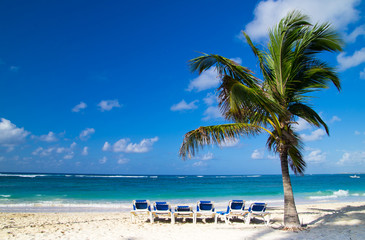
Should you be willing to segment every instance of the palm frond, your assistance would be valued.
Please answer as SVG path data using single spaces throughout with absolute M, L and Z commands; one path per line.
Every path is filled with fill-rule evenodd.
M 261 127 L 250 124 L 240 123 L 233 123 L 231 124 L 227 124 L 211 126 L 200 127 L 185 134 L 183 142 L 180 148 L 179 154 L 183 159 L 190 158 L 195 155 L 197 151 L 205 145 L 217 144 L 218 145 L 225 143 L 227 141 L 236 139 L 241 136 L 254 135 L 260 133 Z
M 227 58 L 218 55 L 208 54 L 204 54 L 204 55 L 193 59 L 189 61 L 190 66 L 192 71 L 196 71 L 200 74 L 205 71 L 214 66 L 221 77 L 228 75 L 238 80 L 239 80 L 243 83 L 248 86 L 254 86 L 259 84 L 259 79 L 253 76 L 253 72 L 246 68 Z
M 312 108 L 304 104 L 300 103 L 294 103 L 289 106 L 289 111 L 294 115 L 304 119 L 305 120 L 312 125 L 316 126 L 317 127 L 323 126 L 325 129 L 327 134 L 329 135 L 329 129 L 325 122 L 322 119 Z

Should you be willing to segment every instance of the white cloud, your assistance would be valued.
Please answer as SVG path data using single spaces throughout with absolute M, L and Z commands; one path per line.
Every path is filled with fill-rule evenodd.
M 360 132 L 356 130 L 355 130 L 354 134 L 356 135 L 360 135 L 362 133 Z
M 218 101 L 217 97 L 216 95 L 212 93 L 208 93 L 206 97 L 203 100 L 206 105 L 210 106 L 217 103 Z
M 189 103 L 189 104 L 184 101 L 186 100 L 182 100 L 182 101 L 174 105 L 170 108 L 173 111 L 177 111 L 190 110 L 198 108 L 199 107 L 195 104 L 199 101 L 196 100 Z
M 223 118 L 223 117 L 218 107 L 216 106 L 211 106 L 209 107 L 204 111 L 202 120 L 207 121 L 211 119 L 218 119 Z
M 309 135 L 305 134 L 300 134 L 300 138 L 304 141 L 314 141 L 322 139 L 322 137 L 326 135 L 326 132 L 322 129 L 318 129 L 314 131 Z
M 117 99 L 113 100 L 103 100 L 98 104 L 99 108 L 100 111 L 104 112 L 105 111 L 109 111 L 113 109 L 111 108 L 119 107 L 117 108 L 121 107 L 121 106 L 118 101 Z
M 207 166 L 207 163 L 203 161 L 199 161 L 192 164 L 194 165 L 191 166 L 196 167 L 202 167 Z
M 95 129 L 93 128 L 87 128 L 81 132 L 79 136 L 81 140 L 85 141 L 90 138 L 90 137 L 94 132 L 95 134 Z
M 127 139 L 121 139 L 114 144 L 112 150 L 115 152 L 135 153 L 142 153 L 147 152 L 151 150 L 154 143 L 158 141 L 158 137 L 154 137 L 154 138 L 147 139 L 143 139 L 140 143 L 130 143 L 130 139 L 126 138 Z
M 333 116 L 330 121 L 332 123 L 336 122 L 340 122 L 342 120 L 337 116 Z
M 319 149 L 312 149 L 312 150 L 305 158 L 306 161 L 314 163 L 320 163 L 325 161 L 326 159 L 326 153 L 323 152 Z
M 43 147 L 39 147 L 34 151 L 33 150 L 32 155 L 38 155 L 42 157 L 49 156 L 55 151 L 56 151 L 56 148 L 52 147 L 51 147 L 44 149 Z
M 72 149 L 76 147 L 77 143 L 75 142 L 74 142 L 70 145 L 70 149 Z
M 205 90 L 217 87 L 218 86 L 220 82 L 220 78 L 218 73 L 215 67 L 211 67 L 211 68 L 203 72 L 196 78 L 190 81 L 187 91 L 190 91 L 195 90 L 199 92 Z M 231 60 L 239 64 L 243 61 L 239 58 L 232 58 L 229 60 Z
M 51 130 L 48 134 L 39 136 L 38 139 L 42 141 L 49 142 L 53 142 L 58 141 L 57 136 L 56 138 L 55 132 L 54 134 Z
M 107 161 L 107 157 L 104 156 L 104 157 L 99 160 L 100 165 L 101 164 L 105 164 Z
M 267 158 L 273 160 L 278 160 L 279 158 L 277 155 L 273 154 L 269 155 L 268 154 Z
M 352 33 L 348 34 L 345 34 L 344 39 L 345 37 L 346 42 L 350 42 L 352 43 L 356 41 L 357 37 L 364 35 L 365 37 L 365 25 L 361 25 L 356 28 L 355 29 Z
M 102 151 L 109 151 L 111 149 L 111 145 L 107 142 L 105 142 L 102 148 Z
M 213 159 L 214 156 L 213 153 L 208 152 L 208 153 L 205 154 L 201 156 L 197 156 L 193 159 L 199 160 L 206 161 Z
M 342 71 L 359 65 L 365 62 L 365 47 L 355 52 L 354 53 L 352 56 L 346 56 L 346 52 L 344 52 L 340 53 L 337 57 L 337 60 L 339 64 L 339 70 Z
M 125 164 L 129 162 L 129 159 L 122 157 L 120 157 L 117 162 L 119 164 Z
M 72 152 L 69 153 L 64 156 L 64 159 L 72 159 L 74 157 L 74 153 Z
M 220 80 L 217 73 L 216 68 L 210 68 L 202 73 L 196 78 L 191 81 L 190 82 L 187 91 L 190 91 L 195 90 L 199 92 L 204 90 L 217 87 L 219 84 Z
M 87 106 L 87 104 L 83 102 L 80 102 L 80 103 L 76 105 L 76 106 L 72 108 L 72 112 L 79 112 L 81 110 L 86 108 Z
M 262 150 L 258 149 L 255 149 L 251 155 L 251 158 L 254 159 L 263 159 L 264 157 L 264 150 L 260 149 Z
M 8 148 L 8 152 L 14 149 L 15 145 L 16 145 L 24 141 L 25 139 L 30 133 L 23 128 L 19 128 L 8 120 L 3 118 L 1 118 L 0 125 L 0 145 L 1 145 Z
M 360 72 L 360 79 L 365 79 L 365 67 L 364 70 Z
M 280 19 L 284 17 L 289 12 L 293 10 L 299 10 L 310 17 L 312 22 L 330 22 L 338 29 L 346 29 L 347 25 L 358 20 L 359 18 L 360 12 L 354 8 L 361 2 L 358 0 L 349 0 L 345 1 L 341 0 L 305 0 L 307 1 L 299 0 L 268 0 L 266 1 L 260 1 L 254 11 L 254 20 L 249 23 L 245 26 L 245 32 L 254 40 L 260 40 L 265 39 L 268 35 L 268 30 L 278 23 Z
M 234 147 L 238 145 L 239 144 L 239 140 L 237 139 L 225 139 L 225 141 L 220 144 L 219 147 Z
M 337 163 L 339 165 L 345 165 L 358 166 L 364 164 L 365 164 L 365 152 L 357 151 L 355 152 L 345 152 L 341 158 Z
M 211 153 L 209 152 L 205 154 L 201 157 L 201 160 L 205 161 L 213 159 L 214 155 Z
M 292 126 L 293 130 L 298 132 L 312 128 L 311 127 L 311 125 L 305 120 L 301 118 L 298 118 L 297 123 L 298 124 L 293 124 Z
M 31 153 L 34 155 L 44 157 L 50 156 L 54 154 L 65 154 L 63 158 L 66 159 L 71 159 L 74 157 L 74 153 L 73 150 L 76 146 L 77 145 L 74 141 L 70 146 L 69 148 L 61 147 L 49 147 L 47 148 L 39 147 Z
M 83 149 L 81 154 L 85 156 L 88 155 L 88 148 L 86 145 Z

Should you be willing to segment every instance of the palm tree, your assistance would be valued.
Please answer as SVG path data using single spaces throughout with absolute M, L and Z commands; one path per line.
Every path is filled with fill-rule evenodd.
M 295 204 L 289 172 L 289 166 L 295 174 L 303 175 L 306 164 L 301 153 L 303 148 L 302 142 L 295 130 L 295 125 L 300 117 L 315 127 L 323 127 L 329 136 L 329 130 L 326 124 L 308 103 L 311 97 L 307 94 L 329 87 L 331 81 L 340 92 L 340 81 L 334 69 L 325 62 L 317 58 L 318 53 L 342 51 L 342 41 L 339 36 L 328 23 L 312 25 L 308 21 L 308 17 L 297 11 L 293 11 L 281 20 L 278 25 L 269 31 L 269 40 L 267 49 L 261 50 L 255 46 L 247 34 L 243 33 L 250 47 L 257 58 L 263 79 L 258 78 L 247 68 L 242 66 L 231 60 L 218 55 L 205 54 L 190 61 L 191 70 L 201 73 L 212 67 L 216 68 L 221 79 L 221 86 L 217 89 L 220 109 L 225 119 L 230 123 L 213 126 L 204 126 L 186 133 L 180 151 L 182 159 L 190 158 L 205 145 L 212 144 L 220 145 L 225 142 L 243 136 L 254 135 L 264 132 L 268 134 L 267 145 L 268 149 L 280 155 L 284 196 L 284 226 L 288 228 L 299 228 L 300 224 Z

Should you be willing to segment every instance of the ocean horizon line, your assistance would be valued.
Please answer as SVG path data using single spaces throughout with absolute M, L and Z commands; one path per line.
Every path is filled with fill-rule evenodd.
M 0 174 L 37 174 L 58 175 L 84 175 L 117 176 L 254 176 L 258 175 L 267 176 L 281 176 L 281 173 L 272 174 L 270 173 L 260 173 L 238 174 L 155 174 L 133 173 L 75 173 L 55 172 L 0 172 Z M 339 175 L 354 174 L 358 174 L 360 175 L 365 174 L 365 172 L 345 172 L 341 173 L 309 173 L 301 175 L 297 175 L 292 173 L 289 175 L 299 177 L 309 175 Z

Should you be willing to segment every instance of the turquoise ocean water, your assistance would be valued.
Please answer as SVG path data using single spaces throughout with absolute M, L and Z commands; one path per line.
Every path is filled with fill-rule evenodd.
M 131 175 L 53 174 L 0 173 L 0 211 L 14 212 L 22 211 L 128 211 L 131 207 L 131 200 L 136 199 L 148 199 L 152 201 L 166 200 L 173 204 L 192 204 L 199 200 L 212 200 L 216 202 L 217 207 L 225 207 L 229 199 L 242 199 L 248 201 L 264 201 L 273 206 L 283 205 L 283 195 L 281 175 L 240 175 L 234 176 L 208 175 L 204 176 L 188 175 L 175 176 L 169 175 L 148 176 L 144 175 Z M 316 175 L 292 176 L 292 183 L 297 204 L 302 203 L 346 201 L 365 201 L 365 174 L 357 175 L 361 178 L 351 178 L 349 173 L 348 174 Z

